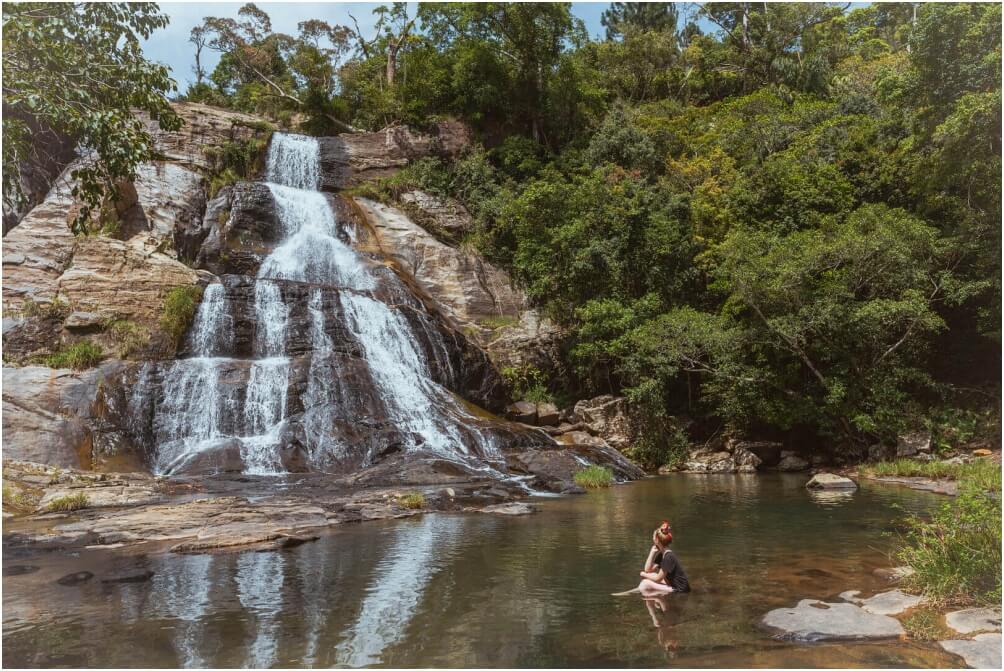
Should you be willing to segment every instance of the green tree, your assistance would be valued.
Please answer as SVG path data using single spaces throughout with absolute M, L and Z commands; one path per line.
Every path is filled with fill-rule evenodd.
M 675 34 L 678 20 L 678 12 L 675 3 L 637 2 L 615 2 L 601 14 L 601 24 L 605 27 L 607 40 L 611 40 L 623 35 L 632 30 L 644 32 L 664 32 L 668 31 Z
M 176 89 L 167 68 L 144 59 L 139 42 L 169 22 L 153 3 L 7 3 L 3 4 L 3 188 L 5 202 L 16 207 L 22 200 L 20 168 L 34 147 L 32 134 L 49 130 L 74 139 L 92 158 L 73 172 L 73 193 L 83 204 L 72 228 L 79 233 L 94 211 L 117 196 L 117 182 L 122 179 L 133 179 L 137 165 L 153 156 L 153 142 L 133 110 L 145 111 L 165 130 L 176 130 L 182 123 L 168 103 L 166 95 Z

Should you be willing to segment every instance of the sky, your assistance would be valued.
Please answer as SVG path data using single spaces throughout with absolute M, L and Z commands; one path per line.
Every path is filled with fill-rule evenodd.
M 244 4 L 244 0 L 237 2 L 163 2 L 159 4 L 161 11 L 171 18 L 169 27 L 157 31 L 142 46 L 147 57 L 170 67 L 180 92 L 184 92 L 193 79 L 194 49 L 188 40 L 191 29 L 202 22 L 203 18 L 209 16 L 236 18 L 239 8 Z M 296 35 L 298 23 L 309 18 L 321 19 L 333 24 L 352 25 L 349 12 L 357 19 L 364 35 L 371 35 L 375 19 L 371 12 L 383 2 L 257 2 L 256 4 L 271 17 L 273 31 Z M 609 1 L 597 2 L 573 2 L 572 12 L 584 22 L 590 36 L 596 38 L 602 37 L 605 31 L 600 22 L 601 13 L 611 5 Z M 218 61 L 219 55 L 208 50 L 203 50 L 203 67 L 210 73 Z M 415 13 L 417 3 L 410 3 L 409 15 Z

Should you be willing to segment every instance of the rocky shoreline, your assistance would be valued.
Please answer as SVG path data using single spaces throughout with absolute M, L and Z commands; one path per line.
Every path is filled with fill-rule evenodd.
M 895 589 L 863 598 L 857 590 L 844 591 L 834 600 L 802 599 L 794 607 L 773 609 L 759 620 L 760 627 L 779 639 L 811 643 L 830 641 L 864 641 L 908 637 L 908 632 L 903 623 L 919 608 L 930 606 L 925 598 Z M 937 616 L 942 634 L 951 635 L 936 642 L 941 648 L 960 657 L 969 668 L 996 669 L 1001 668 L 1001 609 L 980 608 L 946 611 L 942 608 Z

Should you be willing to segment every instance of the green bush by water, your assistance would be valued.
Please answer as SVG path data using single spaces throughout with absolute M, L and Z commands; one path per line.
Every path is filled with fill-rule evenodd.
M 160 322 L 160 326 L 172 339 L 176 346 L 179 343 L 196 312 L 199 301 L 202 295 L 202 288 L 195 286 L 183 286 L 171 289 L 167 294 L 164 300 Z
M 58 351 L 44 358 L 41 363 L 51 368 L 71 368 L 75 370 L 83 370 L 97 365 L 103 357 L 103 352 L 100 346 L 87 341 L 81 341 Z
M 614 481 L 613 474 L 609 468 L 601 466 L 594 465 L 586 468 L 578 472 L 574 475 L 574 481 L 577 485 L 586 489 L 594 489 L 608 487 L 612 485 Z
M 921 591 L 935 601 L 956 603 L 999 604 L 1001 597 L 1002 523 L 1000 493 L 1001 489 L 1001 472 L 999 466 L 990 462 L 976 462 L 985 464 L 962 474 L 960 496 L 945 503 L 927 520 L 916 517 L 909 519 L 905 545 L 898 553 L 898 559 L 916 571 L 905 584 Z

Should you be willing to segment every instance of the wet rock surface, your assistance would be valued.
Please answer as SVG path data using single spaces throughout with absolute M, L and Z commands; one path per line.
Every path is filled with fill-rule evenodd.
M 962 634 L 967 634 L 981 632 L 1001 632 L 1001 609 L 983 608 L 971 608 L 947 613 L 945 617 L 947 626 Z
M 986 669 L 1000 669 L 1002 665 L 1002 638 L 1000 633 L 985 633 L 976 635 L 972 640 L 958 640 L 940 641 L 939 645 L 947 651 L 962 657 L 969 668 Z
M 840 597 L 847 601 L 857 604 L 870 613 L 882 615 L 897 615 L 926 602 L 923 597 L 909 594 L 896 590 L 880 593 L 868 598 L 860 598 L 857 589 L 841 593 Z
M 760 621 L 761 626 L 783 639 L 811 642 L 815 641 L 880 639 L 900 636 L 906 633 L 898 620 L 888 616 L 871 613 L 856 605 L 848 603 L 826 603 L 811 599 L 804 599 L 792 608 L 781 608 L 770 611 Z

